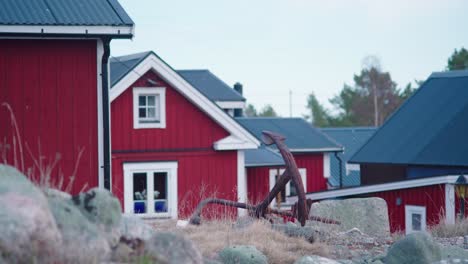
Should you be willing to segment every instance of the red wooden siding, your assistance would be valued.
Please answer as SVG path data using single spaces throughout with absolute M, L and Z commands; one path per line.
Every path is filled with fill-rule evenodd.
M 174 89 L 162 80 L 154 73 L 154 72 L 149 71 L 129 88 L 113 101 L 111 106 L 112 126 L 112 145 L 113 151 L 120 150 L 124 150 L 187 149 L 212 148 L 214 142 L 228 136 L 230 134 Z M 160 83 L 159 87 L 166 87 L 166 129 L 133 129 L 133 96 L 132 87 L 146 87 L 148 78 Z
M 327 180 L 324 176 L 323 163 L 323 154 L 321 153 L 316 154 L 306 153 L 293 153 L 298 168 L 305 168 L 307 171 L 307 181 L 306 192 L 315 192 L 320 191 L 327 190 Z
M 112 184 L 113 192 L 123 204 L 124 191 L 123 178 L 123 162 L 137 162 L 178 161 L 178 195 L 179 217 L 186 217 L 192 213 L 194 209 L 201 199 L 214 196 L 227 199 L 235 200 L 237 196 L 237 151 L 228 151 L 218 152 L 213 151 L 187 152 L 138 153 L 130 154 L 113 154 L 112 170 L 113 172 Z M 225 207 L 214 205 L 208 206 L 203 214 L 208 216 L 219 215 L 220 211 L 226 211 Z M 226 209 L 232 215 L 236 215 L 236 209 Z
M 83 148 L 83 154 L 78 164 L 72 192 L 76 193 L 85 185 L 93 187 L 98 185 L 97 81 L 97 48 L 95 40 L 13 40 L 1 39 L 0 44 L 0 103 L 8 103 L 11 107 L 16 118 L 23 149 L 23 154 L 19 153 L 18 139 L 11 125 L 11 119 L 6 107 L 0 106 L 0 150 L 7 145 L 6 155 L 8 163 L 21 167 L 21 155 L 24 159 L 24 172 L 37 178 L 40 173 L 38 167 L 34 165 L 33 159 L 45 166 L 52 165 L 56 159 L 60 160 L 51 174 L 53 183 L 63 179 L 63 186 L 67 185 L 77 163 L 79 151 Z M 13 141 L 15 136 L 16 146 Z
M 264 199 L 267 194 L 268 194 L 269 190 L 269 170 L 276 167 L 251 167 L 247 169 L 247 191 L 248 201 L 251 203 L 256 203 Z
M 389 215 L 391 232 L 401 231 L 405 231 L 405 205 L 426 206 L 426 218 L 428 226 L 439 223 L 439 219 L 445 210 L 445 187 L 442 183 L 441 185 L 436 185 L 413 188 L 396 190 L 374 193 L 365 195 L 369 197 L 379 197 L 384 199 L 387 203 Z M 396 204 L 397 198 L 401 198 L 402 203 L 399 205 Z

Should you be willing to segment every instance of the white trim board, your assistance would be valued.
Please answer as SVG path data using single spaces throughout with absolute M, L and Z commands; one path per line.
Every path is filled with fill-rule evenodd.
M 104 129 L 103 115 L 102 94 L 102 80 L 101 76 L 102 72 L 102 59 L 104 52 L 103 42 L 99 39 L 97 42 L 97 114 L 97 118 L 98 126 L 97 124 L 98 152 L 98 186 L 104 190 L 104 137 L 103 133 Z M 112 192 L 112 183 L 110 192 Z
M 343 149 L 341 148 L 306 148 L 302 149 L 298 148 L 296 149 L 291 149 L 289 150 L 293 153 L 300 152 L 330 152 L 343 151 Z
M 34 25 L 2 25 L 0 28 L 0 33 L 35 34 L 60 34 L 83 35 L 116 35 L 114 36 L 123 35 L 134 35 L 134 26 L 56 26 Z
M 427 178 L 412 180 L 408 180 L 389 183 L 371 185 L 367 186 L 358 187 L 335 190 L 329 191 L 310 193 L 306 194 L 306 197 L 313 200 L 320 200 L 361 194 L 378 192 L 385 191 L 418 187 L 440 184 L 454 184 L 458 176 L 452 176 L 444 176 Z M 297 201 L 297 197 L 291 197 L 287 199 L 288 203 L 293 203 Z
M 212 101 L 205 96 L 192 86 L 176 72 L 157 56 L 152 53 L 139 64 L 131 71 L 116 83 L 110 91 L 110 101 L 113 101 L 146 73 L 150 70 L 154 71 L 179 92 L 196 106 L 204 112 L 232 135 L 215 143 L 214 148 L 218 150 L 256 149 L 261 144 L 258 140 Z
M 446 184 L 445 187 L 445 223 L 448 224 L 455 224 L 455 218 L 456 214 L 455 209 L 455 198 L 456 200 L 455 192 L 455 188 L 453 184 Z
M 244 163 L 245 162 L 245 158 L 244 151 L 242 150 L 238 150 L 237 153 L 237 190 L 238 202 L 243 202 L 243 203 L 247 202 L 247 176 Z M 243 216 L 247 215 L 247 210 L 238 208 L 238 216 Z
M 216 104 L 220 107 L 224 109 L 243 109 L 246 105 L 247 104 L 243 101 L 215 101 Z

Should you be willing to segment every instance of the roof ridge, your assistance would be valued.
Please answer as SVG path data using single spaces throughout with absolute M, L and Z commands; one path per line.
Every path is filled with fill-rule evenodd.
M 464 77 L 468 77 L 468 70 L 466 69 L 461 69 L 459 70 L 454 70 L 437 72 L 433 72 L 429 77 L 430 78 L 453 78 Z

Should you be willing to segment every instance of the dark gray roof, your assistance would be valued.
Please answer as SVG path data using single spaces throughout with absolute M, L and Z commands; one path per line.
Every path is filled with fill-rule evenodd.
M 424 165 L 468 166 L 468 71 L 453 71 L 455 72 L 435 73 L 430 76 L 412 97 L 408 99 L 350 160 L 355 163 L 374 163 Z
M 193 86 L 201 92 L 210 99 L 214 101 L 245 101 L 246 99 L 240 94 L 215 75 L 208 70 L 178 70 L 177 72 L 187 81 Z
M 282 166 L 284 165 L 284 161 L 280 154 L 264 146 L 262 146 L 257 149 L 247 150 L 245 150 L 245 167 L 253 167 L 274 166 Z
M 343 187 L 357 186 L 360 185 L 360 175 L 359 171 L 353 170 L 346 173 L 346 164 L 355 152 L 362 147 L 375 132 L 378 129 L 374 127 L 344 127 L 342 128 L 325 128 L 319 129 L 324 133 L 335 140 L 338 143 L 344 147 L 344 152 L 338 154 L 342 161 Z M 330 156 L 330 167 L 331 177 L 329 178 L 329 182 L 333 187 L 339 186 L 340 182 L 339 173 L 340 168 L 338 159 L 333 155 Z
M 271 118 L 256 117 L 252 118 L 236 118 L 237 121 L 259 139 L 261 139 L 261 133 L 265 130 L 278 133 L 286 137 L 286 141 L 285 142 L 292 151 L 311 152 L 317 152 L 340 151 L 341 147 L 327 136 L 313 127 L 302 118 Z
M 0 0 L 0 25 L 43 25 L 58 26 L 56 25 L 71 26 L 133 26 L 133 22 L 118 2 L 117 0 Z
M 154 52 L 150 51 L 143 52 L 129 55 L 115 57 L 111 57 L 110 62 L 110 75 L 111 87 L 113 86 L 121 79 L 131 71 L 141 62 L 148 56 L 151 54 L 157 56 Z

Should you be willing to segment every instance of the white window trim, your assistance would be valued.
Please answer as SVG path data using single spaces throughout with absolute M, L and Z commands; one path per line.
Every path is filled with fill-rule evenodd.
M 329 179 L 331 175 L 330 166 L 330 154 L 328 153 L 324 153 L 323 156 L 323 173 L 324 178 Z
M 156 128 L 166 128 L 166 108 L 165 87 L 134 87 L 133 90 L 133 129 Z M 140 95 L 159 95 L 160 103 L 159 101 L 160 110 L 159 108 L 160 118 L 160 123 L 139 123 L 139 102 L 138 100 Z
M 168 213 L 155 213 L 153 208 L 151 205 L 150 213 L 142 214 L 135 214 L 135 215 L 143 217 L 168 218 L 176 219 L 178 215 L 178 194 L 177 192 L 178 188 L 177 184 L 178 180 L 177 170 L 178 166 L 178 162 L 146 162 L 142 163 L 124 163 L 123 167 L 124 171 L 124 213 L 129 214 L 134 214 L 133 184 L 133 173 L 140 172 L 152 173 L 157 172 L 167 172 L 168 196 Z M 154 204 L 154 197 L 149 194 L 149 204 Z M 151 184 L 153 177 L 148 177 L 148 186 L 154 186 Z M 148 193 L 152 193 L 149 189 Z
M 405 205 L 405 233 L 408 234 L 415 232 L 419 232 L 419 230 L 412 230 L 411 214 L 415 213 L 417 214 L 421 214 L 421 231 L 426 231 L 426 221 L 427 223 L 426 216 L 426 208 L 427 207 L 423 206 Z
M 279 175 L 281 175 L 284 173 L 285 169 L 270 169 L 269 174 L 269 190 L 271 191 L 276 183 L 276 181 L 275 177 L 278 173 L 279 170 Z M 304 187 L 306 193 L 307 191 L 307 172 L 306 168 L 298 168 Z M 287 197 L 291 195 L 291 181 L 289 181 L 286 185 L 285 190 L 286 194 L 286 198 Z M 274 205 L 275 201 L 276 203 L 276 198 L 275 198 L 270 205 Z M 287 201 L 281 201 L 284 203 Z

